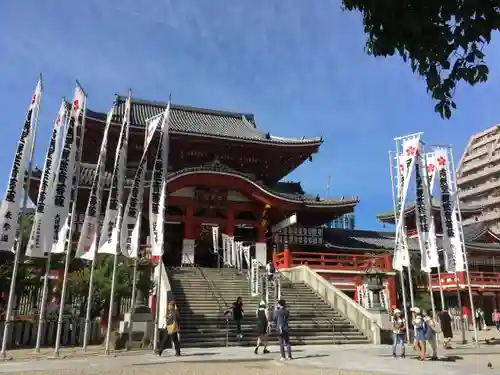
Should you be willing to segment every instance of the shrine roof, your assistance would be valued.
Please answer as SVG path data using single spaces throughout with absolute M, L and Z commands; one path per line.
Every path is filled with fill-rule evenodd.
M 259 131 L 256 126 L 255 118 L 253 114 L 206 109 L 174 104 L 171 104 L 170 121 L 170 129 L 171 133 L 188 134 L 209 137 L 222 138 L 268 144 L 283 145 L 310 145 L 320 146 L 323 141 L 322 137 L 308 138 L 286 138 L 274 136 L 269 133 Z M 148 120 L 162 114 L 167 106 L 166 102 L 161 102 L 132 99 L 131 108 L 131 126 L 145 127 Z M 125 96 L 117 96 L 117 108 L 112 123 L 121 124 L 125 111 Z M 87 110 L 87 117 L 102 121 L 106 121 L 106 114 Z
M 374 231 L 328 228 L 323 230 L 324 240 L 328 247 L 363 250 L 373 249 L 386 250 L 393 250 L 395 242 L 395 233 L 388 231 Z M 468 248 L 481 249 L 489 249 L 500 250 L 500 243 L 485 243 L 480 240 L 489 230 L 487 225 L 483 223 L 473 223 L 463 227 L 465 243 Z M 410 251 L 421 252 L 417 238 L 408 238 L 407 240 Z M 437 247 L 442 249 L 442 239 L 438 235 L 437 240 Z
M 323 230 L 324 240 L 328 247 L 358 250 L 394 250 L 395 238 L 394 232 L 384 231 L 353 230 L 347 229 L 327 228 Z M 420 251 L 417 239 L 408 238 L 408 244 L 410 251 Z
M 239 172 L 217 161 L 197 167 L 187 168 L 173 172 L 168 174 L 168 180 L 173 180 L 181 175 L 208 172 L 218 173 L 236 176 L 247 180 L 257 186 L 264 191 L 279 198 L 313 207 L 355 206 L 359 201 L 358 197 L 321 198 L 304 194 L 292 193 L 282 193 L 266 186 L 261 181 L 255 181 L 250 175 Z M 80 170 L 80 180 L 79 182 L 81 187 L 90 187 L 92 183 L 96 168 L 95 164 L 86 164 L 82 163 Z M 127 168 L 125 182 L 125 186 L 130 187 L 133 182 L 135 171 Z M 112 175 L 112 171 L 106 171 L 103 179 L 104 187 L 108 189 L 111 185 Z M 37 168 L 32 173 L 33 180 L 39 180 L 41 176 L 41 170 Z M 146 173 L 146 187 L 148 187 L 151 176 L 151 170 Z
M 468 214 L 468 216 L 481 213 L 482 209 L 480 206 L 476 206 L 468 205 L 461 203 L 460 206 L 460 212 Z M 384 212 L 376 215 L 377 219 L 383 222 L 390 223 L 394 223 L 394 210 Z M 405 207 L 405 216 L 409 215 L 414 213 L 416 208 L 416 203 L 412 202 Z M 440 212 L 440 201 L 434 198 L 432 201 L 432 206 L 433 210 Z

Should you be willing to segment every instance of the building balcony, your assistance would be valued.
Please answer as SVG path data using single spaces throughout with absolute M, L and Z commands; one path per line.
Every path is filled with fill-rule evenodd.
M 489 164 L 489 163 L 493 163 L 500 162 L 500 154 L 496 155 L 491 158 L 484 158 L 479 160 L 467 162 L 465 159 L 461 171 L 460 169 L 460 173 L 464 173 L 469 171 L 483 167 Z
M 500 172 L 500 163 L 492 166 L 493 167 L 488 167 L 475 173 L 467 175 L 468 176 L 460 177 L 458 178 L 457 183 L 460 186 L 477 180 L 491 175 Z M 499 160 L 500 162 L 500 157 Z
M 482 184 L 474 188 L 466 190 L 461 190 L 460 193 L 460 198 L 463 199 L 477 195 L 497 188 L 500 187 L 500 180 L 495 180 L 497 181 L 490 181 Z

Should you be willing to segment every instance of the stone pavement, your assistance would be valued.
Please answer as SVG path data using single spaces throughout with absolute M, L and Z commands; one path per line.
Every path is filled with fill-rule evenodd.
M 61 359 L 5 361 L 0 363 L 0 374 L 66 375 L 73 374 L 91 375 L 98 374 L 114 375 L 151 374 L 197 374 L 201 375 L 222 374 L 233 375 L 236 370 L 238 375 L 265 374 L 306 373 L 312 375 L 318 374 L 354 375 L 358 374 L 415 375 L 431 371 L 440 375 L 483 375 L 497 373 L 500 369 L 500 346 L 482 346 L 478 348 L 464 347 L 440 353 L 443 359 L 437 362 L 420 362 L 416 360 L 411 348 L 407 348 L 408 359 L 392 359 L 390 346 L 357 345 L 341 346 L 326 345 L 328 346 L 303 346 L 295 348 L 293 361 L 280 362 L 276 347 L 271 347 L 272 354 L 254 356 L 251 348 L 241 348 L 187 349 L 183 351 L 183 356 L 179 358 L 166 354 L 161 358 L 148 353 L 132 353 L 110 357 L 96 355 L 86 357 Z M 488 368 L 487 362 L 492 362 L 493 369 Z

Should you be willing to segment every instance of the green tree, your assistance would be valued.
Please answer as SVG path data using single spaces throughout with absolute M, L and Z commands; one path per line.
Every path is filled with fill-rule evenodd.
M 496 0 L 473 1 L 459 0 L 341 0 L 345 10 L 362 12 L 364 29 L 367 35 L 366 50 L 369 55 L 387 57 L 397 54 L 410 65 L 413 72 L 425 79 L 428 91 L 436 102 L 435 109 L 443 118 L 450 118 L 456 106 L 453 98 L 458 82 L 463 81 L 471 85 L 487 81 L 489 71 L 485 61 L 484 46 L 490 43 L 492 32 L 500 29 L 500 2 Z
M 92 315 L 96 316 L 109 302 L 111 292 L 113 265 L 113 257 L 105 255 L 98 255 L 96 259 L 95 264 L 92 299 Z M 73 271 L 68 274 L 68 288 L 72 296 L 84 301 L 87 300 L 90 283 L 90 275 L 91 271 L 90 262 L 86 265 L 74 266 Z M 115 290 L 115 300 L 131 295 L 133 279 L 133 260 L 120 256 L 117 268 Z M 153 283 L 150 278 L 151 268 L 148 263 L 141 259 L 138 266 L 137 290 L 148 296 L 153 287 Z

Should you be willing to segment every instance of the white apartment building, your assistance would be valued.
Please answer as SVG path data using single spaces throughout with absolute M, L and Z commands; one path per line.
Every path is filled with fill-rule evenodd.
M 495 233 L 500 233 L 500 125 L 496 125 L 482 132 L 472 136 L 459 162 L 457 173 L 457 182 L 460 193 L 460 201 L 465 205 L 482 207 L 482 212 L 480 216 L 471 218 L 464 221 L 464 225 L 473 222 L 486 222 L 491 230 Z

